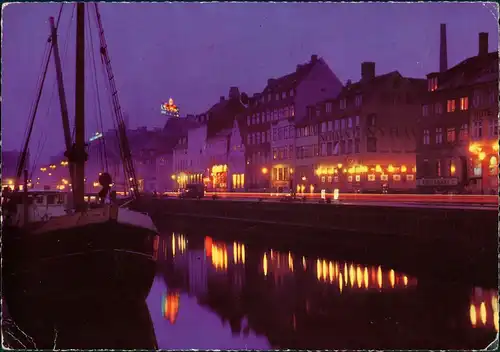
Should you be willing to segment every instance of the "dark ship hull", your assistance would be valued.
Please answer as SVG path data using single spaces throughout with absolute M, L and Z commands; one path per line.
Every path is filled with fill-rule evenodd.
M 4 227 L 3 246 L 3 273 L 3 292 L 10 310 L 15 310 L 18 303 L 35 300 L 48 305 L 54 304 L 61 305 L 65 300 L 84 299 L 92 300 L 118 297 L 128 300 L 145 300 L 153 282 L 156 269 L 154 250 L 157 234 L 153 224 L 139 224 L 133 219 L 125 219 L 126 214 L 118 215 L 118 211 L 109 208 L 95 209 L 83 214 L 75 214 L 53 219 L 43 224 L 33 224 L 29 228 Z M 119 209 L 124 212 L 129 210 Z

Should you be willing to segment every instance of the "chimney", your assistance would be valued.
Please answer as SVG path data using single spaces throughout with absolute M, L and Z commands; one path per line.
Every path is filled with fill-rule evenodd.
M 303 66 L 300 64 L 299 63 L 296 67 L 296 72 L 297 72 L 302 69 Z
M 315 55 L 311 55 L 311 63 L 313 63 L 317 62 L 318 58 L 318 55 L 314 54 Z
M 478 56 L 484 56 L 488 54 L 488 33 L 486 32 L 483 32 L 479 33 L 479 47 Z
M 224 96 L 220 96 L 220 102 L 224 102 L 225 101 L 225 97 Z
M 348 88 L 349 87 L 351 87 L 349 86 L 353 83 L 352 82 L 349 78 L 346 82 L 345 86 Z
M 230 87 L 229 95 L 229 99 L 239 99 L 240 97 L 240 93 L 238 87 Z
M 447 47 L 446 28 L 446 24 L 441 24 L 440 27 L 440 56 L 439 67 L 439 71 L 442 72 L 446 71 L 448 69 L 447 52 Z
M 365 81 L 373 79 L 375 76 L 375 63 L 373 62 L 363 62 L 361 65 L 361 77 L 362 81 Z
M 269 86 L 275 83 L 276 79 L 272 78 L 268 79 L 268 83 L 267 81 L 268 86 Z

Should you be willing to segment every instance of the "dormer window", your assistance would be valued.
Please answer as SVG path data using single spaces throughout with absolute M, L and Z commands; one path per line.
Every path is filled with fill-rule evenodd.
M 438 79 L 437 77 L 433 77 L 428 79 L 428 91 L 431 92 L 437 90 L 438 86 Z
M 341 99 L 339 103 L 340 103 L 340 109 L 342 110 L 346 109 L 346 99 L 344 98 L 345 99 Z
M 362 95 L 357 95 L 355 98 L 355 105 L 356 107 L 360 107 L 362 104 Z

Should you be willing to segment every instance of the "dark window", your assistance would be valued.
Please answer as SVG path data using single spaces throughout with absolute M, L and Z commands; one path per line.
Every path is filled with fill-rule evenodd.
M 374 137 L 368 137 L 367 140 L 367 152 L 377 152 L 377 139 Z

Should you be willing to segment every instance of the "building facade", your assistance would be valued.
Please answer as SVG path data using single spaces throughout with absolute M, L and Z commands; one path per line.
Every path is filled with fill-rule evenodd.
M 361 81 L 354 83 L 348 82 L 336 99 L 326 100 L 309 109 L 309 121 L 317 121 L 317 125 L 310 124 L 298 129 L 298 136 L 310 137 L 310 144 L 317 138 L 317 144 L 301 147 L 299 159 L 311 159 L 307 164 L 316 169 L 300 171 L 310 175 L 314 172 L 314 177 L 309 176 L 309 185 L 317 185 L 316 191 L 338 189 L 343 192 L 412 192 L 415 188 L 417 119 L 420 112 L 419 98 L 425 91 L 425 80 L 404 77 L 396 71 L 376 76 L 374 62 L 363 62 L 361 66 Z
M 241 121 L 245 123 L 247 155 L 247 175 L 249 189 L 265 189 L 273 186 L 272 170 L 275 159 L 272 153 L 272 124 L 282 120 L 290 119 L 295 123 L 306 117 L 307 106 L 311 105 L 330 97 L 336 97 L 342 88 L 342 84 L 324 60 L 313 54 L 309 63 L 297 66 L 295 71 L 282 77 L 269 79 L 266 86 L 262 92 L 254 96 L 249 107 L 240 117 Z M 294 160 L 294 148 L 289 156 Z
M 290 188 L 292 191 L 294 188 L 294 182 L 293 178 L 294 172 L 295 146 L 295 130 L 294 121 L 292 117 L 271 123 L 271 149 L 272 153 L 271 174 L 271 190 Z
M 428 87 L 422 106 L 419 122 L 419 136 L 417 166 L 417 183 L 419 191 L 423 193 L 450 192 L 456 193 L 497 194 L 498 187 L 498 52 L 488 52 L 488 33 L 479 33 L 479 49 L 477 55 L 466 59 L 449 69 L 427 75 Z

